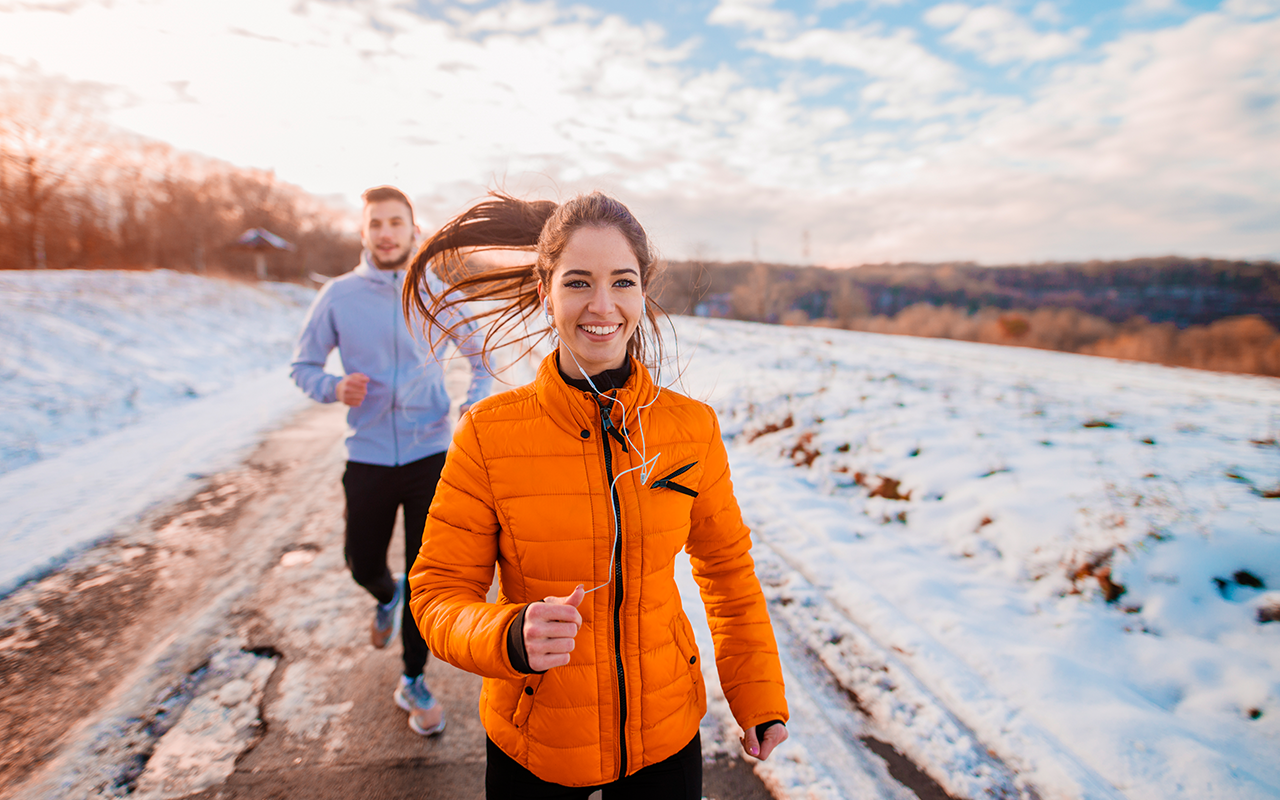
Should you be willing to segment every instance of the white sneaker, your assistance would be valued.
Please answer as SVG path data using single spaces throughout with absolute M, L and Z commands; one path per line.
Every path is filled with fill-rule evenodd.
M 445 719 L 442 706 L 438 703 L 428 688 L 422 675 L 412 679 L 402 675 L 394 696 L 395 701 L 399 707 L 409 712 L 409 726 L 417 733 L 424 736 L 432 736 L 441 733 L 445 727 Z

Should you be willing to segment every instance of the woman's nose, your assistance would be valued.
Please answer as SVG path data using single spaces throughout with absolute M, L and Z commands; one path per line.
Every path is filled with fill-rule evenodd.
M 599 287 L 593 291 L 588 304 L 588 308 L 591 312 L 600 314 L 612 311 L 615 305 L 614 299 L 608 287 Z

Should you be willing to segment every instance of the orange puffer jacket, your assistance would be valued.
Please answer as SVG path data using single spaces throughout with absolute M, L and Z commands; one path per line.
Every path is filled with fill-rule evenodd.
M 635 409 L 641 407 L 648 456 L 658 456 L 644 485 L 636 469 L 616 480 L 616 504 L 610 496 L 610 479 L 642 461 L 639 454 L 608 433 L 597 399 L 564 383 L 553 354 L 543 361 L 534 384 L 486 399 L 473 406 L 456 431 L 426 525 L 422 549 L 410 576 L 412 613 L 433 653 L 448 663 L 484 677 L 479 714 L 489 737 L 506 753 L 543 780 L 575 787 L 607 783 L 674 755 L 694 737 L 707 707 L 698 649 L 674 581 L 675 558 L 681 548 L 687 549 L 709 618 L 720 679 L 736 721 L 744 728 L 788 716 L 781 670 L 771 625 L 750 554 L 751 541 L 732 491 L 727 456 L 714 410 L 671 390 L 657 390 L 645 368 L 633 359 L 631 377 L 618 394 L 627 416 L 614 403 L 608 419 L 641 444 Z M 583 621 L 568 665 L 526 675 L 513 668 L 506 646 L 507 631 L 525 604 L 609 583 L 586 596 L 579 608 Z M 616 512 L 621 517 L 620 557 L 611 565 Z M 500 580 L 496 603 L 485 602 L 497 564 Z

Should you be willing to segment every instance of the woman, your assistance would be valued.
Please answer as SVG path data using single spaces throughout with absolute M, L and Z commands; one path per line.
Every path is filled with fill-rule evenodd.
M 593 193 L 557 206 L 496 195 L 449 222 L 419 249 L 405 283 L 405 310 L 434 321 L 450 301 L 421 293 L 428 263 L 456 275 L 465 255 L 478 248 L 533 249 L 535 263 L 473 273 L 451 282 L 470 301 L 494 301 L 479 317 L 492 318 L 485 350 L 512 328 L 540 318 L 551 328 L 556 350 L 543 360 L 534 383 L 475 403 L 457 428 L 410 578 L 412 611 L 433 653 L 447 662 L 485 677 L 479 712 L 489 738 L 486 786 L 488 798 L 585 798 L 598 787 L 606 798 L 701 797 L 700 721 L 707 708 L 698 650 L 674 580 L 675 555 L 684 547 L 690 556 L 712 630 L 720 679 L 749 754 L 763 759 L 786 738 L 787 707 L 775 641 L 750 554 L 750 538 L 734 497 L 716 415 L 707 405 L 655 385 L 643 361 L 659 340 L 647 295 L 656 263 L 643 229 L 621 202 Z M 496 603 L 485 601 L 496 564 L 501 584 Z

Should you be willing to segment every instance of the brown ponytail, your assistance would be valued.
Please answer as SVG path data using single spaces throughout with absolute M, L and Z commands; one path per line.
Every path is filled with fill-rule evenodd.
M 485 329 L 482 352 L 486 360 L 497 345 L 522 345 L 526 354 L 550 332 L 541 330 L 507 338 L 540 312 L 537 285 L 547 285 L 573 232 L 585 227 L 614 228 L 624 235 L 640 268 L 641 285 L 646 297 L 647 332 L 642 320 L 626 349 L 648 367 L 656 367 L 661 358 L 662 343 L 655 310 L 664 313 L 651 296 L 652 282 L 658 275 L 657 261 L 644 229 L 622 202 L 599 193 L 580 195 L 558 206 L 550 201 L 523 201 L 499 192 L 491 192 L 488 198 L 450 220 L 420 246 L 407 272 L 402 299 L 406 319 L 422 319 L 424 331 L 430 327 L 444 335 L 476 323 Z M 489 267 L 477 272 L 466 261 L 472 253 L 492 250 L 529 252 L 530 263 Z M 440 319 L 443 311 L 469 303 L 469 313 L 449 327 Z M 426 272 L 431 266 L 448 287 L 439 297 L 426 284 Z

